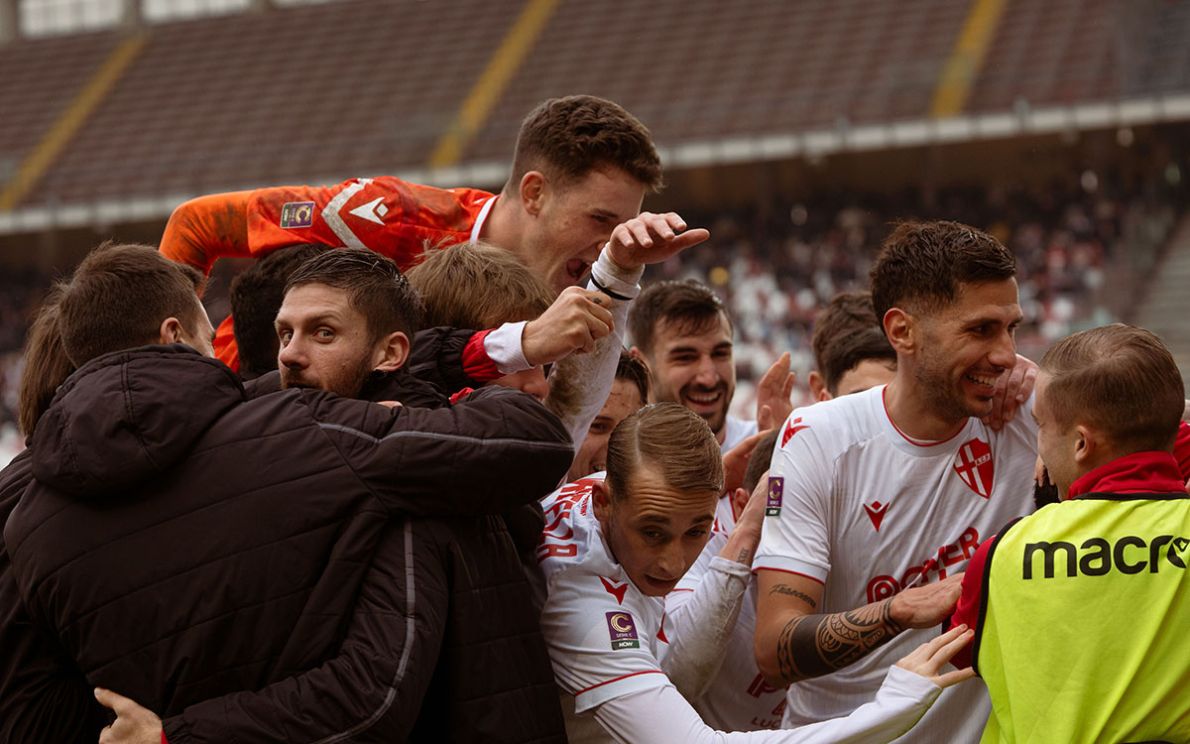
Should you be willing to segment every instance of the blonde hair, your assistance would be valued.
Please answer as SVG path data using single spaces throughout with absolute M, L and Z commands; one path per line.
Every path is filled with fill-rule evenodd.
M 410 283 L 420 294 L 425 305 L 425 327 L 445 326 L 478 330 L 495 327 L 503 323 L 535 319 L 549 307 L 555 297 L 550 289 L 510 252 L 485 243 L 461 244 L 426 251 L 421 262 L 405 274 Z
M 713 433 L 704 419 L 680 404 L 666 402 L 648 405 L 624 419 L 613 432 L 609 440 L 607 458 L 607 479 L 614 498 L 621 499 L 628 493 L 627 481 L 643 464 L 659 473 L 667 485 L 681 492 L 711 492 L 717 495 L 723 493 L 724 475 L 721 449 Z

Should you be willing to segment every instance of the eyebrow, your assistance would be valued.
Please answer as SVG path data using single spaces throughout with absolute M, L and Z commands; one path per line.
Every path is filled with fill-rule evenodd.
M 593 208 L 590 212 L 594 215 L 604 217 L 620 222 L 624 221 L 615 213 L 605 209 L 597 208 Z

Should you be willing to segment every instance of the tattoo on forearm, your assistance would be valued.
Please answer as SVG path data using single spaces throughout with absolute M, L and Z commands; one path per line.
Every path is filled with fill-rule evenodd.
M 783 628 L 778 640 L 777 657 L 781 675 L 787 681 L 792 682 L 828 674 L 853 663 L 893 638 L 901 630 L 891 618 L 891 598 L 883 602 L 840 613 L 804 616 L 793 619 Z
M 774 585 L 770 590 L 770 595 L 778 594 L 792 596 L 805 602 L 809 605 L 811 609 L 816 609 L 816 601 L 808 595 L 789 586 L 782 584 Z
M 742 548 L 739 553 L 736 562 L 742 564 L 750 565 L 752 558 L 752 551 L 747 548 Z

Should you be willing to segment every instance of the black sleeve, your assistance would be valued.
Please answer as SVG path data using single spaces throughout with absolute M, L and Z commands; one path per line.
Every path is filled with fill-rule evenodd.
M 408 740 L 436 665 L 449 610 L 449 586 L 440 545 L 417 531 L 411 519 L 389 524 L 365 579 L 339 654 L 317 667 L 251 692 L 238 692 L 189 706 L 179 715 L 162 721 L 169 744 L 222 744 L 226 742 L 320 741 L 393 742 Z
M 418 332 L 413 341 L 412 351 L 406 367 L 417 378 L 431 382 L 443 390 L 453 392 L 467 388 L 479 388 L 484 383 L 471 379 L 464 370 L 463 350 L 476 332 L 472 330 L 457 329 L 448 327 L 435 327 Z
M 386 507 L 395 513 L 419 516 L 456 516 L 499 513 L 533 501 L 553 490 L 568 470 L 574 453 L 569 435 L 558 418 L 535 399 L 518 391 L 495 386 L 479 389 L 454 406 L 433 410 L 400 407 L 393 409 L 323 393 L 307 393 L 306 400 L 323 431 L 355 473 Z

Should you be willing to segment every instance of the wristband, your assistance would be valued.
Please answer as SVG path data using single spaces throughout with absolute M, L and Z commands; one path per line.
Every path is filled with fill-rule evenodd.
M 632 300 L 633 298 L 617 293 L 604 286 L 595 278 L 593 273 L 590 278 L 590 282 L 594 285 L 597 290 L 615 300 L 626 302 Z

